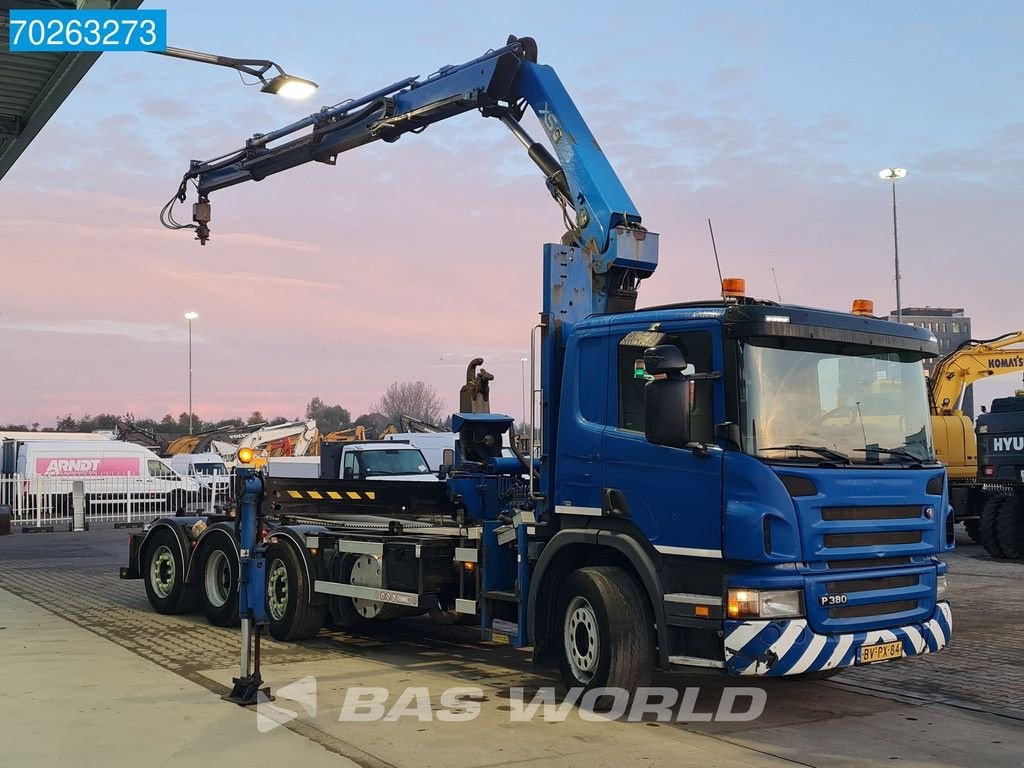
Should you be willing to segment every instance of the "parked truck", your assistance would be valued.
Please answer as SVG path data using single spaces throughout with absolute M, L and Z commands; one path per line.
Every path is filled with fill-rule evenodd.
M 941 554 L 954 546 L 945 468 L 935 458 L 922 360 L 937 355 L 936 339 L 926 330 L 880 320 L 750 298 L 739 280 L 725 280 L 721 297 L 636 309 L 638 287 L 657 267 L 659 237 L 642 225 L 641 217 L 553 69 L 538 64 L 533 40 L 510 38 L 508 44 L 463 65 L 445 67 L 427 79 L 411 78 L 249 140 L 243 149 L 209 162 L 193 162 L 172 204 L 195 182 L 194 228 L 200 243 L 209 240 L 210 193 L 312 161 L 334 164 L 340 153 L 379 139 L 389 142 L 469 110 L 502 121 L 528 150 L 570 227 L 559 243 L 544 245 L 542 311 L 531 341 L 531 452 L 510 459 L 500 455 L 514 419 L 496 414 L 463 413 L 452 416 L 459 449 L 442 483 L 371 484 L 365 480 L 286 479 L 242 469 L 239 528 L 207 518 L 161 519 L 132 541 L 124 577 L 142 578 L 162 595 L 156 609 L 184 609 L 212 584 L 217 598 L 242 614 L 243 660 L 233 697 L 251 701 L 260 682 L 249 651 L 265 626 L 277 640 L 298 640 L 316 635 L 326 618 L 366 632 L 382 619 L 427 612 L 476 619 L 484 641 L 532 648 L 536 663 L 557 665 L 569 686 L 638 686 L 658 667 L 716 669 L 733 676 L 829 676 L 847 667 L 937 652 L 951 639 L 951 615 Z M 528 106 L 536 113 L 555 154 L 533 140 L 519 122 Z M 221 580 L 204 568 L 213 550 L 223 553 Z
M 978 481 L 986 490 L 987 497 L 977 524 L 979 538 L 989 555 L 998 558 L 1024 558 L 1024 390 L 1018 390 L 1014 396 L 994 399 L 989 412 L 977 416 L 976 425 L 979 472 Z

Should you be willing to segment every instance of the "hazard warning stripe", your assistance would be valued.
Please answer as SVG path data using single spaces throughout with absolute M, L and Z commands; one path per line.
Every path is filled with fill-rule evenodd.
M 287 494 L 292 498 L 298 500 L 310 499 L 315 500 L 323 500 L 326 498 L 337 501 L 344 500 L 366 500 L 373 501 L 376 497 L 376 492 L 372 491 L 346 491 L 343 493 L 335 491 L 327 491 L 307 490 L 303 491 L 297 490 L 287 490 Z

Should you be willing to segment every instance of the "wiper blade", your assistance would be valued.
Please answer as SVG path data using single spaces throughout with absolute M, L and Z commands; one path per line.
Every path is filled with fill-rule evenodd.
M 921 463 L 927 460 L 914 454 L 904 447 L 885 448 L 881 447 L 872 447 L 870 448 L 858 448 L 852 449 L 856 452 L 875 453 L 894 455 L 910 459 L 917 463 Z
M 851 462 L 849 457 L 845 454 L 828 448 L 823 446 L 815 446 L 800 444 L 786 444 L 788 445 L 759 448 L 758 451 L 784 450 L 805 451 L 816 453 L 820 456 L 831 460 L 849 464 Z

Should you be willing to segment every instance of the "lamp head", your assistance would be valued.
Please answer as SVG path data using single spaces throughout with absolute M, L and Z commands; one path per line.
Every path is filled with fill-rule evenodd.
M 879 171 L 879 177 L 883 180 L 895 182 L 897 180 L 904 178 L 907 174 L 907 170 L 904 168 L 887 168 Z
M 310 80 L 286 74 L 282 72 L 263 84 L 262 92 L 275 94 L 292 99 L 303 99 L 309 97 L 319 87 L 316 83 Z
M 188 320 L 193 320 L 198 319 L 199 315 L 193 311 L 185 313 L 184 317 Z

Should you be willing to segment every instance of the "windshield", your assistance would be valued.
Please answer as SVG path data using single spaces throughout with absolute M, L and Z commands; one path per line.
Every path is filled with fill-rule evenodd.
M 765 459 L 868 464 L 934 461 L 930 417 L 923 366 L 919 353 L 792 339 L 767 339 L 742 345 L 743 416 L 741 425 L 744 451 Z
M 227 474 L 227 467 L 222 463 L 197 463 L 192 465 L 196 474 L 210 475 Z
M 375 450 L 358 452 L 360 457 L 365 476 L 424 474 L 431 474 L 429 469 L 422 455 L 418 450 L 400 449 L 389 449 L 387 450 Z

